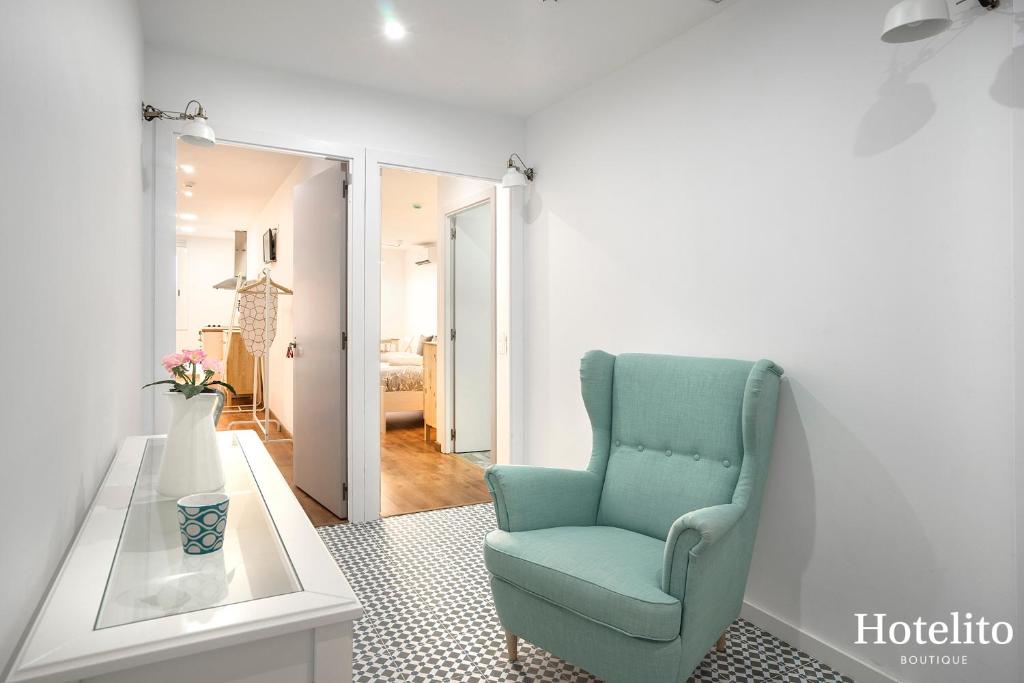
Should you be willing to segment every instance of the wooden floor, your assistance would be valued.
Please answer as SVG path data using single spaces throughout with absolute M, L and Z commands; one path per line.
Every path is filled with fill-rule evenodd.
M 267 443 L 265 446 L 312 523 L 315 527 L 337 524 L 346 521 L 334 515 L 330 510 L 321 505 L 294 484 L 293 479 L 293 450 L 291 442 L 283 443 Z M 218 424 L 218 430 L 227 430 L 233 422 L 251 420 L 251 413 L 230 413 L 224 412 Z M 270 438 L 279 438 L 289 436 L 272 430 Z
M 381 441 L 381 516 L 390 516 L 441 508 L 488 502 L 490 497 L 483 479 L 483 469 L 457 456 L 440 453 L 436 445 L 424 442 L 422 419 L 416 414 L 391 414 L 389 428 Z M 267 449 L 314 526 L 326 526 L 344 522 L 296 486 L 293 481 L 293 450 L 291 442 L 266 444 Z M 227 431 L 232 423 L 252 419 L 249 413 L 224 413 L 218 424 L 218 429 Z M 272 438 L 288 435 L 272 432 Z
M 381 516 L 390 516 L 441 508 L 467 505 L 491 501 L 483 478 L 483 469 L 457 456 L 441 453 L 436 444 L 424 442 L 422 418 L 417 414 L 390 414 L 388 431 L 381 438 Z

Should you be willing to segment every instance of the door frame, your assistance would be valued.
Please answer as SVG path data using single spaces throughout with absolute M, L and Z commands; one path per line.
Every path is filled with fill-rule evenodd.
M 365 232 L 363 242 L 365 249 L 365 294 L 364 309 L 366 325 L 362 341 L 363 365 L 366 369 L 362 396 L 367 414 L 379 414 L 381 397 L 377 371 L 380 361 L 379 347 L 381 312 L 380 292 L 381 224 L 381 173 L 384 166 L 441 174 L 476 178 L 499 185 L 501 179 L 495 165 L 463 160 L 447 160 L 367 148 L 364 161 Z M 524 465 L 525 379 L 524 233 L 525 188 L 517 187 L 495 191 L 495 211 L 507 210 L 510 216 L 509 233 L 509 423 L 510 440 L 507 462 Z M 363 479 L 365 496 L 364 519 L 379 519 L 380 503 L 380 429 L 378 418 L 363 421 L 362 442 L 365 446 Z
M 348 248 L 349 355 L 348 360 L 348 440 L 349 520 L 354 523 L 379 519 L 380 503 L 379 363 L 381 214 L 380 169 L 384 165 L 478 178 L 499 184 L 503 164 L 429 158 L 335 142 L 231 126 L 216 125 L 220 141 L 299 154 L 308 154 L 348 161 L 351 179 Z M 176 141 L 182 130 L 182 121 L 155 120 L 143 132 L 143 209 L 144 259 L 150 264 L 152 277 L 146 281 L 142 297 L 149 304 L 143 334 L 145 363 L 155 379 L 165 374 L 159 358 L 175 349 L 174 261 L 176 238 Z M 507 462 L 525 464 L 526 317 L 525 308 L 524 209 L 528 188 L 516 187 L 496 192 L 495 208 L 509 213 L 509 417 L 510 441 Z M 149 433 L 168 419 L 167 411 L 154 392 L 143 403 L 143 423 Z
M 492 375 L 496 378 L 497 362 L 496 314 L 497 308 L 496 284 L 498 275 L 496 266 L 497 238 L 497 214 L 496 188 L 468 196 L 453 205 L 441 207 L 442 219 L 444 223 L 440 248 L 444 248 L 443 274 L 444 288 L 444 330 L 439 330 L 439 351 L 444 354 L 445 378 L 445 409 L 440 424 L 442 431 L 442 452 L 455 453 L 455 444 L 450 432 L 454 426 L 455 404 L 455 354 L 450 332 L 454 324 L 455 240 L 451 240 L 451 229 L 457 214 L 488 202 L 491 206 L 490 281 L 490 296 L 492 304 L 491 327 L 491 351 L 489 355 Z M 497 404 L 496 394 L 491 397 L 491 450 L 493 459 L 498 450 L 496 417 Z
M 349 521 L 358 522 L 376 518 L 378 514 L 366 517 L 364 443 L 366 412 L 362 402 L 365 372 L 363 364 L 366 354 L 363 345 L 365 337 L 357 332 L 367 327 L 364 257 L 366 251 L 363 232 L 365 203 L 365 150 L 359 147 L 290 135 L 217 125 L 218 142 L 302 155 L 323 157 L 347 162 L 349 175 L 349 228 L 346 248 L 348 268 L 347 285 L 349 348 L 347 368 L 348 423 L 347 448 Z M 143 135 L 143 172 L 144 176 L 142 230 L 147 237 L 145 246 L 152 273 L 143 296 L 149 303 L 144 340 L 147 356 L 146 363 L 155 379 L 166 374 L 158 360 L 176 349 L 174 278 L 176 242 L 176 145 L 183 121 L 156 120 Z M 150 392 L 149 400 L 144 400 L 144 422 L 147 432 L 152 433 L 169 419 L 168 411 L 155 392 Z M 374 497 L 379 510 L 379 491 Z M 371 376 L 376 381 L 377 373 L 375 368 Z

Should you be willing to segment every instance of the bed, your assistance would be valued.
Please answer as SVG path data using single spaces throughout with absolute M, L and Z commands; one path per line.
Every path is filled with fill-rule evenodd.
M 381 354 L 382 361 L 380 365 L 381 406 L 380 424 L 382 433 L 386 432 L 387 426 L 386 415 L 391 412 L 424 411 L 424 401 L 423 356 L 410 352 L 388 351 Z

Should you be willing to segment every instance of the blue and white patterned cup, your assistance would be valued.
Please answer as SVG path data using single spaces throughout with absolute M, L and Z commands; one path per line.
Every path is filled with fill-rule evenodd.
M 223 546 L 229 504 L 230 500 L 227 495 L 220 493 L 201 493 L 183 497 L 177 501 L 177 512 L 183 550 L 188 555 L 201 555 L 220 550 Z

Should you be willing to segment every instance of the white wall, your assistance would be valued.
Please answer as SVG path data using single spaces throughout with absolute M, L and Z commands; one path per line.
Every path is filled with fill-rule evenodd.
M 136 5 L 129 0 L 41 1 L 0 4 L 0 150 L 0 227 L 7 259 L 0 273 L 0 287 L 6 292 L 0 348 L 7 370 L 0 420 L 4 437 L 0 497 L 9 513 L 0 565 L 0 667 L 4 667 L 72 538 L 122 437 L 141 430 L 144 371 L 143 310 L 146 287 L 145 243 L 141 229 L 141 37 Z
M 524 128 L 520 118 L 470 110 L 308 76 L 264 69 L 246 64 L 146 46 L 145 87 L 147 101 L 172 109 L 192 98 L 200 99 L 210 115 L 211 124 L 320 140 L 457 162 L 494 164 L 495 174 L 499 174 L 511 150 L 522 147 Z
M 1012 20 L 1006 11 L 987 13 L 971 2 L 954 11 L 977 19 L 963 29 L 926 42 L 896 47 L 879 42 L 880 24 L 891 0 L 746 1 L 529 120 L 526 159 L 537 167 L 537 181 L 528 194 L 526 235 L 528 380 L 527 456 L 537 464 L 583 466 L 589 454 L 589 427 L 579 394 L 578 361 L 587 348 L 776 360 L 786 368 L 775 451 L 747 596 L 749 602 L 905 681 L 1000 681 L 1016 678 L 1013 647 L 945 648 L 970 655 L 968 667 L 901 667 L 898 656 L 934 649 L 855 647 L 855 612 L 886 612 L 897 619 L 941 618 L 953 609 L 1013 621 L 1018 590 L 1014 556 L 1013 263 L 1011 108 L 993 94 L 1009 88 Z
M 406 284 L 405 251 L 397 249 L 382 248 L 381 255 L 381 339 L 401 338 L 407 335 L 406 328 Z
M 436 247 L 404 247 L 400 249 L 382 248 L 381 277 L 381 337 L 402 339 L 414 335 L 428 336 L 436 334 L 437 316 L 437 272 L 436 261 L 420 266 L 415 262 L 428 258 L 436 259 Z
M 272 280 L 294 290 L 294 240 L 293 195 L 294 187 L 336 163 L 323 159 L 311 157 L 301 157 L 295 168 L 270 198 L 247 232 L 247 274 L 250 279 L 258 279 L 264 267 L 270 268 Z M 287 431 L 293 430 L 293 361 L 286 357 L 287 345 L 294 339 L 293 314 L 293 296 L 280 296 L 278 302 L 277 332 L 270 350 L 269 376 L 270 380 L 270 408 Z M 278 227 L 276 262 L 269 264 L 263 263 L 263 236 L 268 228 Z M 296 289 L 294 296 L 302 296 L 302 292 Z
M 437 334 L 437 279 L 438 275 L 436 246 L 407 248 L 402 252 L 403 258 L 404 305 L 403 326 L 404 331 L 402 336 L 413 335 L 431 336 Z M 421 260 L 430 260 L 430 264 L 416 265 Z
M 1024 281 L 1024 174 L 1019 170 L 1024 168 L 1024 32 L 1016 31 L 1013 52 L 1003 62 L 999 72 L 1001 77 L 994 80 L 992 87 L 993 96 L 1007 106 L 1013 107 L 1013 175 L 1014 251 L 1014 267 L 1015 285 L 1014 289 L 1015 339 L 1015 428 L 1016 481 L 1018 572 L 1017 587 L 1024 586 L 1024 564 L 1019 555 L 1024 546 L 1024 458 L 1024 342 Z M 1018 589 L 1018 628 L 1024 624 L 1024 590 Z M 1014 0 L 1011 6 L 1017 18 L 1024 13 L 1024 0 Z M 1019 664 L 1024 661 L 1024 645 L 1020 642 L 1018 633 Z M 1018 682 L 1024 683 L 1024 666 L 1018 665 Z
M 213 325 L 228 326 L 235 293 L 231 290 L 216 290 L 213 285 L 231 277 L 234 272 L 234 239 L 190 237 L 181 241 L 187 250 L 187 288 L 184 294 L 188 298 L 186 307 L 188 320 L 187 327 L 179 344 L 179 348 L 200 348 L 199 336 L 201 328 Z

